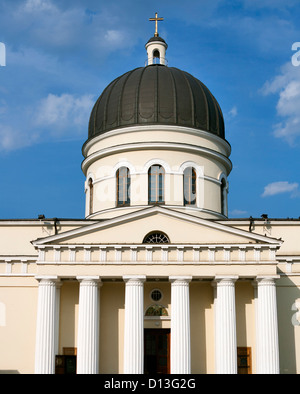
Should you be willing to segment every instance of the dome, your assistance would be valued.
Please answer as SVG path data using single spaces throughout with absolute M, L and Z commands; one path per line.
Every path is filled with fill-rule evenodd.
M 162 37 L 158 36 L 154 36 L 152 37 L 148 40 L 148 41 L 146 45 L 151 42 L 155 42 L 159 41 L 165 44 L 167 48 L 167 46 L 166 42 Z
M 214 134 L 225 139 L 223 116 L 219 105 L 215 98 L 206 86 L 200 81 L 188 73 L 179 69 L 158 64 L 154 64 L 129 71 L 117 78 L 108 85 L 96 102 L 90 116 L 88 140 L 114 129 L 131 126 L 159 125 L 182 126 L 197 129 Z

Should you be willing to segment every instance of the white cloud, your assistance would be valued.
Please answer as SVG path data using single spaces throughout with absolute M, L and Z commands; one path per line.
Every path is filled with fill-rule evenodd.
M 292 116 L 299 112 L 300 94 L 300 79 L 299 81 L 295 80 L 291 80 L 287 85 L 280 93 L 280 97 L 277 106 L 277 111 L 280 116 Z
M 15 27 L 13 34 L 18 33 L 24 35 L 23 39 L 15 42 L 24 45 L 34 47 L 38 47 L 47 52 L 51 49 L 70 48 L 77 48 L 84 43 L 84 38 L 90 33 L 88 25 L 86 25 L 86 17 L 84 8 L 77 7 L 72 5 L 66 8 L 62 8 L 60 2 L 48 0 L 28 0 L 18 6 L 20 7 L 14 7 L 11 13 L 11 18 Z
M 15 150 L 26 147 L 31 145 L 35 142 L 38 137 L 35 132 L 28 133 L 21 130 L 15 127 L 9 126 L 4 124 L 0 124 L 0 151 L 6 151 L 6 152 Z
M 237 112 L 237 108 L 235 105 L 229 112 L 228 114 L 230 118 L 233 118 L 237 116 L 238 110 Z
M 85 136 L 87 132 L 90 113 L 95 101 L 93 96 L 86 94 L 78 97 L 71 94 L 66 94 L 58 95 L 50 94 L 35 105 L 26 106 L 18 108 L 19 116 L 11 119 L 9 111 L 6 111 L 6 107 L 1 107 L 1 100 L 0 103 L 0 152 L 8 152 L 28 147 L 46 140 L 56 140 L 81 138 Z M 1 117 L 1 108 L 3 108 L 3 112 Z
M 15 36 L 15 40 L 23 45 L 34 47 L 49 53 L 55 50 L 62 58 L 66 55 L 75 54 L 83 51 L 88 53 L 92 57 L 96 56 L 97 52 L 102 50 L 101 57 L 121 48 L 126 41 L 126 48 L 132 47 L 137 40 L 138 33 L 132 24 L 128 24 L 126 18 L 121 15 L 111 6 L 109 2 L 100 6 L 97 2 L 89 4 L 92 10 L 87 9 L 87 6 L 81 2 L 72 2 L 53 0 L 27 0 L 21 3 L 17 6 L 7 6 L 10 10 L 10 18 L 13 22 L 14 30 L 10 33 Z M 7 30 L 10 30 L 7 21 L 2 18 L 0 13 L 0 25 L 5 22 Z M 19 37 L 23 34 L 22 41 Z
M 86 132 L 90 113 L 94 103 L 93 96 L 87 94 L 80 97 L 76 97 L 70 94 L 64 94 L 60 95 L 49 94 L 46 98 L 42 99 L 37 110 L 37 116 L 35 120 L 36 125 L 44 127 L 51 128 L 53 134 L 69 133 L 74 131 L 74 129 Z
M 0 99 L 0 117 L 7 112 L 7 104 L 5 100 L 4 99 Z
M 247 8 L 251 8 L 258 9 L 263 8 L 280 9 L 284 9 L 292 6 L 296 4 L 298 0 L 287 0 L 283 1 L 281 0 L 244 0 L 244 3 Z
M 274 136 L 276 137 L 285 139 L 290 145 L 294 144 L 297 138 L 300 137 L 300 66 L 298 67 L 293 66 L 291 61 L 282 67 L 280 74 L 275 77 L 272 81 L 267 81 L 262 90 L 262 93 L 266 95 L 271 94 L 277 94 L 279 95 L 276 107 L 277 113 L 283 120 L 274 125 Z
M 58 75 L 61 70 L 61 65 L 56 57 L 52 55 L 45 53 L 34 48 L 20 46 L 16 51 L 9 47 L 8 51 L 10 65 L 16 66 L 20 66 L 22 69 L 27 68 L 35 71 L 33 72 L 39 71 L 47 73 L 48 75 L 53 74 Z
M 118 46 L 123 44 L 124 40 L 124 33 L 118 30 L 108 30 L 105 35 L 104 37 L 108 44 L 111 45 Z
M 27 0 L 24 5 L 22 5 L 23 10 L 26 12 L 34 12 L 39 11 L 43 12 L 53 10 L 55 9 L 54 5 L 48 0 Z
M 299 189 L 298 191 L 299 184 L 297 183 L 290 183 L 287 181 L 281 181 L 277 182 L 274 182 L 269 184 L 264 187 L 264 191 L 262 195 L 262 197 L 274 196 L 275 195 L 285 193 L 290 193 L 291 197 L 295 197 L 299 195 Z

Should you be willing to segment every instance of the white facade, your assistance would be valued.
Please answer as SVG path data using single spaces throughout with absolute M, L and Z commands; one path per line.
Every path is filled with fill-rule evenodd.
M 299 324 L 300 274 L 299 220 L 259 219 L 227 219 L 228 177 L 231 171 L 230 146 L 224 139 L 208 132 L 181 126 L 154 124 L 116 128 L 93 138 L 84 145 L 82 169 L 85 175 L 86 219 L 58 220 L 55 225 L 53 219 L 29 220 L 4 220 L 0 222 L 0 371 L 46 374 L 74 372 L 81 374 L 113 373 L 140 374 L 153 372 L 179 374 L 214 373 L 218 374 L 259 373 L 271 374 L 300 372 L 300 332 Z M 164 59 L 166 46 L 154 40 L 147 48 L 150 59 L 156 49 Z M 158 199 L 154 202 L 149 198 L 150 192 L 157 192 Z M 153 175 L 152 167 L 159 171 Z M 193 200 L 185 194 L 188 190 Z M 192 169 L 187 176 L 186 169 Z
M 300 271 L 298 267 L 300 258 L 295 249 L 299 220 L 269 221 L 269 227 L 277 238 L 264 236 L 264 223 L 262 219 L 255 220 L 256 232 L 248 232 L 249 221 L 208 220 L 159 206 L 155 206 L 104 221 L 61 223 L 61 232 L 34 242 L 35 248 L 31 245 L 33 255 L 1 255 L 1 345 L 8 357 L 1 357 L 1 370 L 17 370 L 23 373 L 55 373 L 55 355 L 62 355 L 67 348 L 77 349 L 77 373 L 144 373 L 145 337 L 147 330 L 170 334 L 171 346 L 167 353 L 170 373 L 239 373 L 238 352 L 243 347 L 251 350 L 251 373 L 299 373 L 299 356 L 296 346 L 299 340 L 298 301 Z M 9 234 L 13 233 L 21 239 L 22 232 L 31 237 L 38 232 L 43 235 L 45 223 L 37 220 L 28 222 L 1 222 L 1 234 L 6 240 L 7 252 L 12 246 Z M 159 225 L 170 238 L 170 244 L 143 244 L 141 240 L 145 234 Z M 147 310 L 152 306 L 163 306 L 168 314 L 160 316 L 147 316 Z M 155 303 L 149 295 L 153 289 L 159 289 L 164 297 Z M 278 233 L 285 237 L 285 242 L 277 240 Z M 293 255 L 286 254 L 293 244 Z M 294 347 L 294 358 L 288 350 Z M 113 241 L 120 237 L 123 243 Z

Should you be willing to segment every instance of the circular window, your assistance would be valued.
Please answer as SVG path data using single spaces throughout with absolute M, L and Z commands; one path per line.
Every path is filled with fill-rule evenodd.
M 165 234 L 161 232 L 153 232 L 149 234 L 144 238 L 143 243 L 162 244 L 168 243 L 170 242 L 168 236 Z
M 162 294 L 160 290 L 156 289 L 155 289 L 153 290 L 152 290 L 150 295 L 152 300 L 156 302 L 160 300 L 161 300 L 162 296 Z

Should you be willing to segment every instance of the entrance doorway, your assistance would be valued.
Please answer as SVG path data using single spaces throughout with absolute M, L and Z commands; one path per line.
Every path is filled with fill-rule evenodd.
M 144 334 L 144 374 L 170 374 L 170 329 L 145 329 Z

